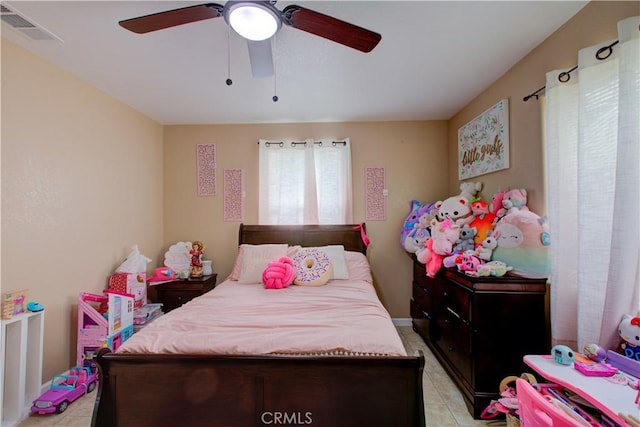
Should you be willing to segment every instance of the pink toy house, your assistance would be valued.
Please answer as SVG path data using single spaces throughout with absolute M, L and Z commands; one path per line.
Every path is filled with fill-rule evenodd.
M 78 327 L 77 350 L 77 365 L 94 368 L 93 357 L 100 348 L 107 347 L 114 351 L 129 338 L 133 335 L 134 305 L 134 295 L 109 290 L 105 290 L 103 296 L 89 293 L 81 293 L 78 300 Z

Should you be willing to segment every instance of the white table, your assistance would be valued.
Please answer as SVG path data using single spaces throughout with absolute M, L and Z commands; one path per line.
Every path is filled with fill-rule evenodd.
M 554 361 L 551 355 L 528 355 L 524 357 L 524 362 L 543 377 L 551 382 L 556 383 L 574 392 L 583 398 L 608 417 L 620 425 L 625 426 L 625 422 L 619 414 L 630 415 L 640 418 L 640 408 L 635 402 L 638 391 L 628 385 L 612 383 L 603 377 L 587 376 L 574 369 L 573 365 L 563 365 Z

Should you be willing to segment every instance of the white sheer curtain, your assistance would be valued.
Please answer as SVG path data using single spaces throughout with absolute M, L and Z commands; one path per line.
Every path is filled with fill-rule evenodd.
M 259 140 L 259 224 L 346 224 L 353 223 L 352 195 L 351 151 L 350 139 L 341 142 L 308 140 L 303 143 L 279 142 Z
M 561 70 L 547 73 L 545 108 L 546 192 L 548 199 L 548 215 L 552 239 L 551 310 L 552 342 L 565 344 L 580 351 L 586 343 L 595 343 L 607 348 L 614 348 L 618 341 L 617 327 L 624 313 L 637 315 L 640 305 L 639 275 L 640 265 L 640 155 L 640 17 L 630 17 L 618 23 L 618 44 L 611 47 L 613 53 L 603 61 L 595 58 L 599 49 L 611 45 L 615 40 L 580 50 L 577 71 L 572 72 L 568 83 L 557 80 Z

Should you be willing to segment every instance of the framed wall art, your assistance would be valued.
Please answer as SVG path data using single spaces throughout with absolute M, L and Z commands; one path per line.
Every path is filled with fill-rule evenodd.
M 459 180 L 463 180 L 509 168 L 509 105 L 507 99 L 503 99 L 462 127 L 458 131 L 458 162 Z
M 365 168 L 366 208 L 365 215 L 365 219 L 369 221 L 382 221 L 386 220 L 386 199 L 385 195 L 386 179 L 386 171 L 384 167 L 371 166 Z
M 243 191 L 243 169 L 223 169 L 223 176 L 224 197 L 223 204 L 223 220 L 231 222 L 242 222 L 243 218 L 243 199 L 242 195 Z
M 198 196 L 216 196 L 217 192 L 216 171 L 216 144 L 197 144 L 197 149 L 196 153 L 197 161 L 197 188 Z

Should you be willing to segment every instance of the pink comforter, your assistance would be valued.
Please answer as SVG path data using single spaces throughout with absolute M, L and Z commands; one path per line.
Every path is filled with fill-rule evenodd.
M 406 356 L 406 351 L 388 313 L 379 300 L 373 286 L 366 281 L 332 280 L 325 286 L 313 287 L 290 286 L 284 289 L 264 289 L 262 284 L 241 284 L 228 280 L 219 285 L 212 291 L 157 319 L 124 343 L 116 352 L 122 353 L 225 354 L 231 355 L 282 354 L 365 354 Z

